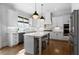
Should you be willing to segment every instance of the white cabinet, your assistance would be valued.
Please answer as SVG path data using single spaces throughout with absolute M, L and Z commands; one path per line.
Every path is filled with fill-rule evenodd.
M 11 9 L 8 9 L 8 27 L 17 27 L 18 15 L 16 11 Z
M 24 35 L 24 47 L 27 53 L 35 54 L 34 53 L 34 37 L 32 36 L 28 36 Z
M 9 32 L 8 36 L 9 46 L 13 46 L 17 44 L 18 44 L 18 38 L 17 27 L 18 15 L 16 11 L 11 9 L 8 9 L 8 20 L 7 18 L 8 22 L 8 34 Z
M 64 38 L 63 31 L 63 25 L 65 24 L 69 24 L 70 22 L 70 15 L 61 15 L 63 16 L 53 17 L 52 18 L 52 28 L 53 32 L 50 33 L 50 38 L 53 39 L 63 39 Z M 54 28 L 57 26 L 60 27 L 60 32 L 54 32 Z
M 51 32 L 50 35 L 50 39 L 63 39 L 63 37 L 64 37 L 62 32 L 57 32 L 57 33 L 55 32 Z
M 63 37 L 63 17 L 61 16 L 59 17 L 53 17 L 52 20 L 52 24 L 53 22 L 52 27 L 53 32 L 50 33 L 50 38 L 53 39 L 62 39 Z M 57 32 L 56 33 L 55 27 L 58 27 L 56 26 L 60 27 L 59 31 Z
M 8 45 L 8 41 L 7 28 L 7 23 L 8 23 L 7 19 L 8 15 L 7 16 L 8 12 L 8 11 L 6 7 L 5 6 L 1 6 L 0 4 L 0 48 L 4 47 Z
M 18 20 L 16 11 L 13 10 L 8 8 L 7 6 L 0 5 L 0 48 L 4 47 L 9 45 L 9 41 L 8 37 L 9 35 L 8 34 L 9 30 L 8 32 L 8 27 L 16 27 L 17 25 L 17 18 Z
M 70 15 L 64 15 L 62 16 L 56 17 L 52 17 L 52 19 L 53 27 L 57 25 L 63 27 L 63 24 L 69 24 L 70 22 Z
M 18 37 L 18 33 L 9 33 L 9 46 L 11 47 L 18 44 L 19 42 Z

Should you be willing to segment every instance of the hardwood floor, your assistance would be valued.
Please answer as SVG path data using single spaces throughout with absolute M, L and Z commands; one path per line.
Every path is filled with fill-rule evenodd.
M 73 47 L 67 42 L 69 41 L 65 41 L 55 40 L 51 40 L 48 47 L 44 50 L 42 54 L 45 55 L 71 55 L 73 52 Z
M 24 49 L 23 46 L 23 44 L 19 44 L 13 47 L 5 47 L 1 49 L 0 50 L 0 55 L 16 55 L 20 50 Z
M 44 50 L 42 51 L 42 55 L 70 55 L 73 51 L 73 47 L 71 47 L 69 43 L 66 41 L 52 40 L 50 40 L 49 43 L 48 47 Z M 24 51 L 25 53 L 23 46 L 23 44 L 19 44 L 19 45 L 12 47 L 7 47 L 0 49 L 0 55 L 20 55 L 18 54 L 22 55 L 20 54 L 24 55 Z

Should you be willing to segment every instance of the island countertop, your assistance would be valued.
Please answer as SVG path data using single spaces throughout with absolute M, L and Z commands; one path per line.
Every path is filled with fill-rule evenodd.
M 46 32 L 42 31 L 43 32 L 39 32 L 27 33 L 23 34 L 26 36 L 26 35 L 29 36 L 41 37 L 48 34 L 50 32 Z

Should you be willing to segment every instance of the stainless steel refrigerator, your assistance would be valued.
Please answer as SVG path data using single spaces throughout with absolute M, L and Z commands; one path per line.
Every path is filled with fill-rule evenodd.
M 71 38 L 70 38 L 73 43 L 74 50 L 73 48 L 74 52 L 72 53 L 75 55 L 79 55 L 79 10 L 74 10 L 71 15 L 71 27 L 70 25 L 71 29 L 70 34 Z

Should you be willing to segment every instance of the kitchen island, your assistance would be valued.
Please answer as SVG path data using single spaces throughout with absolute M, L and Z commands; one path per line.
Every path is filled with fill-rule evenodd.
M 39 55 L 43 54 L 42 53 L 42 41 L 46 39 L 49 39 L 49 32 L 35 32 L 31 33 L 28 33 L 24 34 L 24 45 L 25 53 L 34 54 L 36 53 L 34 53 L 35 51 L 35 47 L 33 47 L 38 44 L 39 48 L 38 46 Z M 37 41 L 38 39 L 38 43 L 36 45 L 35 39 L 36 38 L 38 38 Z

